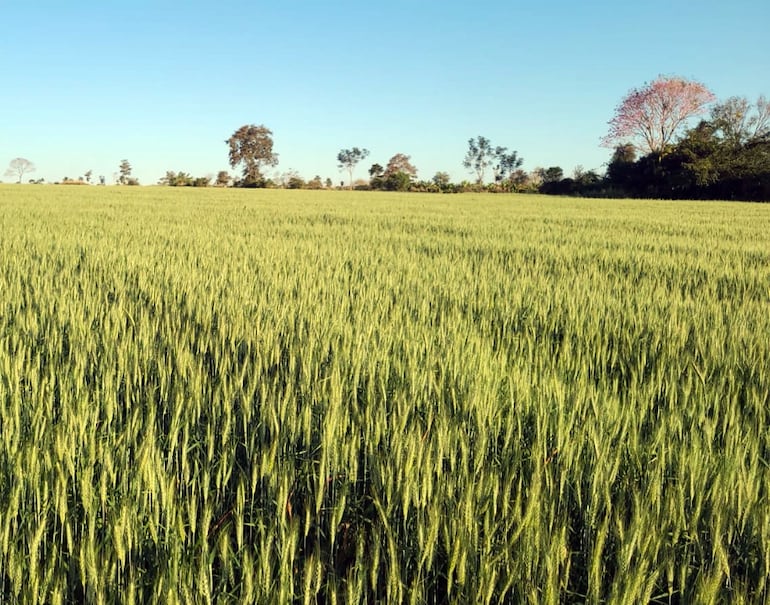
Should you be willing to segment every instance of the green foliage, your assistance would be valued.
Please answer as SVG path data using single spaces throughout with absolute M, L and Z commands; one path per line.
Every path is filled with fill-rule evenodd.
M 127 159 L 123 159 L 119 166 L 119 177 L 118 182 L 123 185 L 139 185 L 138 180 L 131 176 L 132 172 L 132 167 L 130 163 Z M 66 176 L 64 180 L 69 180 Z
M 317 175 L 306 183 L 306 187 L 309 189 L 324 189 L 324 184 L 320 176 L 321 175 Z
M 608 166 L 606 185 L 627 195 L 643 197 L 691 199 L 728 199 L 762 201 L 770 201 L 770 104 L 761 96 L 754 105 L 744 98 L 734 97 L 715 105 L 711 111 L 711 118 L 686 131 L 681 137 L 660 151 L 636 158 L 633 146 L 624 145 L 617 148 Z
M 468 149 L 462 165 L 476 174 L 476 184 L 480 187 L 484 186 L 486 170 L 491 167 L 493 169 L 495 186 L 493 191 L 506 190 L 512 190 L 511 185 L 507 180 L 511 174 L 521 166 L 523 162 L 516 151 L 509 153 L 506 147 L 492 147 L 490 140 L 480 135 L 475 139 L 468 139 Z
M 236 130 L 226 142 L 229 148 L 229 158 L 230 164 L 234 169 L 241 164 L 243 178 L 236 182 L 237 186 L 250 188 L 267 186 L 262 171 L 262 166 L 276 166 L 278 162 L 278 154 L 273 151 L 273 145 L 272 131 L 263 125 L 251 125 L 243 126 Z
M 436 172 L 432 180 L 439 188 L 446 187 L 450 182 L 450 177 L 448 173 L 441 171 Z
M 222 170 L 218 172 L 216 178 L 215 182 L 215 186 L 222 187 L 226 187 L 230 186 L 231 182 L 231 177 L 227 171 Z
M 306 183 L 300 176 L 296 175 L 291 175 L 288 180 L 286 186 L 289 189 L 302 189 L 306 187 Z
M 493 164 L 494 158 L 494 151 L 488 138 L 479 135 L 476 139 L 472 138 L 468 139 L 468 150 L 463 161 L 463 166 L 467 169 L 475 173 L 477 185 L 483 184 L 486 171 Z
M 209 177 L 193 177 L 189 174 L 182 172 L 167 171 L 164 177 L 160 180 L 158 184 L 175 187 L 183 187 L 187 186 L 196 187 L 209 187 L 211 180 Z
M 393 191 L 408 191 L 412 182 L 412 178 L 410 174 L 400 171 L 390 173 L 386 176 L 384 185 L 386 190 Z
M 342 170 L 348 170 L 350 187 L 353 188 L 353 172 L 357 164 L 369 155 L 369 151 L 364 148 L 353 147 L 352 149 L 342 149 L 337 155 L 338 167 Z
M 770 320 L 770 207 L 752 205 L 568 200 L 523 196 L 431 196 L 219 189 L 5 188 L 0 196 L 5 221 L 0 253 L 0 597 L 2 603 L 586 603 L 761 603 L 770 600 L 770 517 L 767 513 L 770 466 Z

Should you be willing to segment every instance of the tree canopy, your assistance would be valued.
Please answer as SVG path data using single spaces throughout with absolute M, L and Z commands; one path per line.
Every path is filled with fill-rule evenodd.
M 352 149 L 342 149 L 337 155 L 338 167 L 342 170 L 347 170 L 349 175 L 349 187 L 353 189 L 353 172 L 357 164 L 369 155 L 369 151 L 364 148 L 353 147 Z
M 261 171 L 263 166 L 276 166 L 278 162 L 278 155 L 273 150 L 273 144 L 272 131 L 263 125 L 245 125 L 238 128 L 226 142 L 229 146 L 229 161 L 232 168 L 242 165 L 243 179 L 240 184 L 249 187 L 260 186 L 264 184 L 264 178 Z
M 609 131 L 602 141 L 605 146 L 614 147 L 619 143 L 631 142 L 637 144 L 643 152 L 660 153 L 672 142 L 674 136 L 690 118 L 705 113 L 707 105 L 715 99 L 714 95 L 704 84 L 679 77 L 665 77 L 661 76 L 652 82 L 631 90 L 621 101 L 615 110 L 614 116 L 609 122 Z

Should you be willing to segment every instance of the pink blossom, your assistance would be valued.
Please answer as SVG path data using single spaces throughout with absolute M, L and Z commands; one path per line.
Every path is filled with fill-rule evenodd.
M 643 152 L 662 152 L 672 141 L 674 135 L 689 118 L 704 113 L 707 105 L 716 98 L 705 85 L 679 77 L 661 77 L 639 89 L 633 89 L 625 96 L 616 109 L 614 117 L 609 122 L 609 132 L 602 140 L 603 145 L 612 147 L 620 143 L 635 139 L 641 142 L 639 146 Z

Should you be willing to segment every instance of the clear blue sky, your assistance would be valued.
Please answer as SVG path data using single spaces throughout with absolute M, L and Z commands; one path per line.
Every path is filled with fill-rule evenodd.
M 487 0 L 402 2 L 298 1 L 49 1 L 3 2 L 0 41 L 0 179 L 11 158 L 22 156 L 37 164 L 36 176 L 51 181 L 80 176 L 89 169 L 111 181 L 121 159 L 128 158 L 142 184 L 154 184 L 168 169 L 202 175 L 228 169 L 226 140 L 241 124 L 263 124 L 272 129 L 280 163 L 275 171 L 297 170 L 304 177 L 331 177 L 335 183 L 348 178 L 335 165 L 339 149 L 364 146 L 372 152 L 355 173 L 362 178 L 373 161 L 383 164 L 398 151 L 410 155 L 422 179 L 444 170 L 457 180 L 473 178 L 462 166 L 468 138 L 483 135 L 525 157 L 523 169 L 560 165 L 568 175 L 576 165 L 602 170 L 610 152 L 598 145 L 618 101 L 630 89 L 663 74 L 698 79 L 711 88 L 718 97 L 770 95 L 770 0 L 547 1 Z

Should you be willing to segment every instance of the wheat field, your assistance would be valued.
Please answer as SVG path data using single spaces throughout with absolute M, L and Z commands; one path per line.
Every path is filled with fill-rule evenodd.
M 765 603 L 770 591 L 770 205 L 565 199 L 517 195 L 457 195 L 0 185 L 0 602 L 26 603 Z

